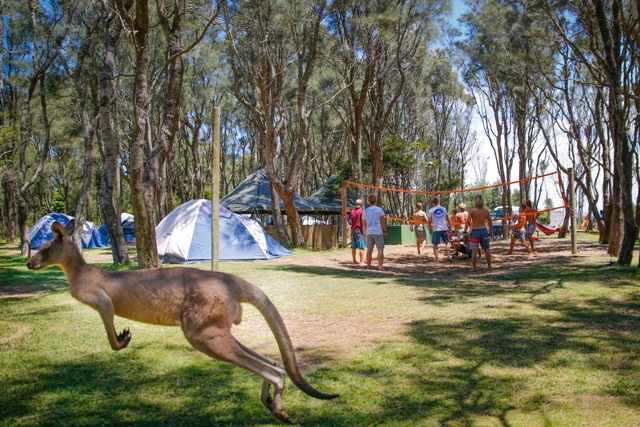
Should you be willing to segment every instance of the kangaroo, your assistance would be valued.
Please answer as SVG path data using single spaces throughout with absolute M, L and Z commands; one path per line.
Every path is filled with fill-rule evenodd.
M 333 399 L 340 395 L 322 393 L 313 388 L 303 377 L 297 364 L 294 349 L 282 318 L 274 305 L 260 288 L 236 276 L 228 274 L 181 267 L 120 272 L 106 271 L 86 263 L 81 252 L 70 240 L 76 223 L 72 220 L 64 227 L 57 221 L 52 226 L 54 238 L 43 246 L 26 264 L 30 270 L 39 270 L 51 265 L 60 265 L 67 278 L 72 296 L 98 311 L 104 324 L 111 348 L 116 351 L 126 348 L 131 341 L 132 335 L 128 328 L 117 334 L 114 324 L 114 315 L 145 323 L 170 326 L 180 326 L 188 342 L 196 349 L 216 359 L 239 366 L 263 378 L 261 401 L 277 419 L 293 425 L 292 419 L 282 410 L 282 393 L 285 381 L 285 370 L 295 385 L 308 395 L 320 399 Z M 242 302 L 254 305 L 265 318 L 276 339 L 283 360 L 284 370 L 276 366 L 276 361 L 261 355 L 237 341 L 231 332 L 232 324 L 240 324 L 242 315 Z M 270 386 L 274 387 L 273 397 L 270 391 Z

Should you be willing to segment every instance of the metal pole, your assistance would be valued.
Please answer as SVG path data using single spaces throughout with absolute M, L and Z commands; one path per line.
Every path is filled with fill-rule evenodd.
M 569 182 L 570 186 L 569 190 L 570 194 L 570 212 L 571 230 L 571 234 L 572 254 L 578 254 L 577 241 L 577 229 L 576 206 L 575 177 L 573 168 L 569 168 Z
M 211 240 L 212 244 L 211 251 L 212 256 L 211 261 L 211 267 L 212 271 L 219 271 L 219 202 L 220 180 L 220 107 L 214 107 L 213 118 L 213 131 L 212 154 L 212 199 L 211 222 Z

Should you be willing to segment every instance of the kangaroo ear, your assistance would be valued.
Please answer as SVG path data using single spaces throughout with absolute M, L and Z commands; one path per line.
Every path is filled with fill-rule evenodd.
M 68 235 L 72 235 L 75 229 L 75 219 L 71 219 L 67 224 L 65 227 L 66 234 Z
M 55 239 L 59 240 L 63 240 L 67 234 L 65 229 L 60 222 L 56 221 L 52 225 L 51 229 L 55 237 Z

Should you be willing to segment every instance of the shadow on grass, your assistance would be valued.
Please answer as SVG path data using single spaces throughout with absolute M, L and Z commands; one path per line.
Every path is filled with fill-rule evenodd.
M 229 365 L 214 363 L 207 365 L 202 363 L 177 369 L 161 374 L 153 374 L 151 365 L 129 353 L 126 358 L 113 363 L 113 356 L 104 358 L 88 358 L 74 362 L 40 367 L 41 372 L 10 380 L 6 386 L 13 393 L 3 396 L 3 417 L 12 424 L 59 425 L 220 425 L 235 424 L 239 425 L 271 422 L 271 416 L 267 409 L 258 407 L 260 382 L 255 381 L 255 389 L 250 392 L 234 384 L 234 368 Z M 242 403 L 251 401 L 258 402 L 246 405 Z

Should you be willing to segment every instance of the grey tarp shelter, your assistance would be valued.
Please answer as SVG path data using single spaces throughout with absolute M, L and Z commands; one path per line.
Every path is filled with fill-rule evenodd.
M 254 171 L 232 191 L 219 201 L 223 205 L 232 212 L 239 214 L 262 213 L 272 213 L 271 193 L 268 172 L 261 167 L 259 167 Z M 299 214 L 332 214 L 336 212 L 331 208 L 320 203 L 310 201 L 298 195 L 294 194 L 293 199 Z M 280 207 L 284 214 L 284 204 L 280 199 Z
M 342 210 L 342 202 L 340 196 L 340 187 L 336 185 L 337 178 L 334 174 L 326 181 L 322 185 L 319 189 L 306 199 L 311 202 L 323 204 L 331 209 L 331 213 L 340 214 Z M 357 199 L 355 191 L 351 185 L 348 191 L 347 206 L 348 210 L 355 208 Z M 368 207 L 369 205 L 366 199 L 366 194 L 363 194 L 364 208 Z

